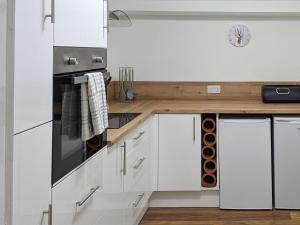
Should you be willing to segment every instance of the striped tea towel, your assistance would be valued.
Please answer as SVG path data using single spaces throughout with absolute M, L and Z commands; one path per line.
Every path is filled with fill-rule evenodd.
M 61 131 L 62 135 L 67 135 L 70 139 L 74 138 L 78 138 L 80 135 L 80 128 L 81 124 L 80 115 L 80 105 L 79 107 L 80 98 L 79 94 L 76 88 L 72 85 L 66 84 L 64 87 L 62 99 L 62 113 L 61 120 L 62 126 Z
M 86 74 L 88 81 L 89 82 L 81 84 L 81 107 L 82 129 L 82 140 L 86 141 L 97 135 L 102 134 L 108 126 L 108 115 L 106 99 L 105 84 L 104 79 L 102 73 L 98 72 L 96 73 L 90 73 Z

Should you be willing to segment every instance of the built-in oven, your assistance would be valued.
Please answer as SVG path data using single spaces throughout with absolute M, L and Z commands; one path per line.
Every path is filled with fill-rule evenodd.
M 52 186 L 93 155 L 107 146 L 107 131 L 87 141 L 83 141 L 81 137 L 81 84 L 88 81 L 85 74 L 89 72 L 102 72 L 106 86 L 109 84 L 111 78 L 106 69 L 107 61 L 107 53 L 106 49 L 98 48 L 82 48 L 54 47 L 54 58 L 53 113 L 53 140 L 52 163 Z

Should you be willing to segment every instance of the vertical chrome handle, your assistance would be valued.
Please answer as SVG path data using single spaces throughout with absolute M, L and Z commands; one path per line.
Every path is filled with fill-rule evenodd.
M 193 143 L 195 143 L 196 136 L 195 132 L 197 131 L 195 131 L 196 127 L 196 123 L 195 125 L 196 119 L 197 118 L 193 117 Z
M 49 204 L 48 211 L 45 211 L 43 212 L 44 216 L 46 213 L 48 216 L 48 225 L 52 225 L 52 206 L 53 205 Z
M 106 1 L 106 6 L 107 7 L 103 6 L 103 27 L 104 31 L 106 28 L 108 33 L 109 31 L 109 0 L 104 0 L 103 3 L 104 5 Z M 106 25 L 105 22 L 105 18 L 106 20 Z M 105 15 L 105 11 L 106 9 L 106 13 Z
M 126 150 L 127 145 L 126 147 L 126 142 L 123 142 L 125 143 L 121 146 L 123 149 L 123 170 L 122 168 L 123 175 L 126 175 L 127 171 L 126 170 L 126 157 L 127 153 L 126 155 L 127 148 Z
M 54 25 L 55 21 L 55 0 L 51 0 L 51 14 L 48 14 L 44 17 L 47 18 L 51 18 L 51 23 L 53 23 Z

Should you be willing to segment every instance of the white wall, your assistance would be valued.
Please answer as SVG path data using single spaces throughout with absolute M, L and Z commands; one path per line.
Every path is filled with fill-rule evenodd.
M 142 17 L 134 19 L 132 27 L 124 28 L 111 27 L 109 35 L 109 66 L 114 78 L 118 78 L 118 67 L 126 65 L 135 67 L 136 80 L 155 81 L 300 81 L 300 19 L 274 19 L 251 18 L 246 20 L 229 18 L 217 19 L 212 17 L 208 19 L 197 17 L 171 17 L 151 17 Z M 238 22 L 248 25 L 252 34 L 252 40 L 246 48 L 237 48 L 230 45 L 227 40 L 227 34 L 230 27 Z
M 5 151 L 5 82 L 6 84 L 5 80 L 6 50 L 5 52 L 6 46 L 6 0 L 0 0 L 0 225 L 4 225 L 4 173 Z

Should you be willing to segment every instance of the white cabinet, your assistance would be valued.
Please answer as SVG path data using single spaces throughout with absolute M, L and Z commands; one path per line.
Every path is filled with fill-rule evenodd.
M 104 210 L 104 219 L 105 225 L 122 225 L 124 220 L 124 209 L 126 204 L 125 200 L 125 196 L 123 192 L 123 181 L 122 166 L 123 158 L 121 145 L 125 142 L 123 140 L 116 144 L 115 144 L 104 152 L 103 185 L 103 195 L 102 199 Z
M 52 85 L 53 68 L 53 26 L 49 18 L 45 18 L 46 14 L 51 14 L 50 0 L 40 1 L 42 0 L 15 0 L 15 29 L 14 64 L 14 133 L 18 133 L 52 120 Z
M 58 225 L 107 225 L 103 223 L 103 215 L 102 211 L 103 207 L 103 202 L 101 201 L 103 189 L 103 152 L 98 152 L 84 164 L 55 186 L 52 190 L 53 218 L 53 224 Z
M 152 192 L 151 161 L 150 153 L 151 145 L 151 131 L 153 120 L 153 118 L 151 117 L 136 129 L 129 134 L 125 139 L 123 148 L 123 152 L 126 156 L 126 159 L 123 164 L 124 168 L 123 172 L 124 176 L 123 188 L 125 195 L 125 200 L 126 204 L 124 214 L 125 212 L 125 224 L 127 225 L 138 224 L 140 220 L 144 210 L 146 210 L 148 202 Z
M 300 141 L 300 118 L 288 117 L 274 117 L 274 170 L 275 208 L 288 209 L 300 209 L 300 179 L 299 175 L 300 167 L 299 160 L 300 162 L 300 153 L 299 149 Z
M 107 48 L 107 1 L 103 0 L 55 0 L 55 22 L 54 29 L 55 27 L 54 44 L 56 46 L 81 47 L 98 47 Z
M 131 225 L 138 224 L 145 212 L 148 206 L 148 201 L 151 195 L 152 191 L 156 185 L 155 178 L 156 178 L 153 159 L 157 157 L 155 149 L 158 145 L 152 142 L 158 139 L 154 137 L 157 132 L 153 129 L 157 128 L 157 117 L 153 116 L 131 132 L 124 138 L 104 152 L 103 185 L 103 190 L 101 200 L 103 203 L 104 210 L 102 215 L 106 225 Z M 154 149 L 153 153 L 150 153 L 150 149 Z
M 43 214 L 43 211 L 47 211 L 49 206 L 51 203 L 51 173 L 52 143 L 52 123 L 49 123 L 14 136 L 13 170 L 13 206 L 12 219 L 13 217 L 12 225 L 48 225 L 48 214 Z
M 219 121 L 219 149 L 220 171 L 220 207 L 224 209 L 272 209 L 272 186 L 271 163 L 271 125 L 270 118 L 243 118 L 221 118 Z
M 168 114 L 161 114 L 159 117 L 159 168 L 158 191 L 201 191 L 201 116 L 197 114 L 198 115 Z

